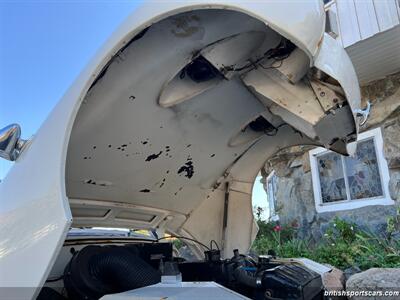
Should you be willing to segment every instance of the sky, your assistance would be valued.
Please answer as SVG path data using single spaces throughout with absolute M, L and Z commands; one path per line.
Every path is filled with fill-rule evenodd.
M 10 1 L 0 0 L 0 128 L 12 123 L 20 123 L 22 130 L 22 138 L 28 139 L 35 134 L 47 116 L 94 54 L 124 19 L 140 4 L 139 0 L 122 1 L 88 0 L 50 0 Z M 266 207 L 266 196 L 258 177 L 254 190 L 253 205 Z M 13 163 L 0 158 L 0 181 L 4 178 Z
M 127 1 L 99 0 L 95 1 L 85 0 L 76 1 L 60 0 L 40 0 L 21 1 L 17 0 L 9 1 L 0 0 L 0 129 L 11 123 L 17 123 L 22 126 L 22 138 L 29 138 L 35 133 L 53 108 L 74 80 L 100 47 L 118 26 L 135 8 L 140 2 L 135 0 Z M 0 159 L 0 180 L 4 178 L 13 163 Z

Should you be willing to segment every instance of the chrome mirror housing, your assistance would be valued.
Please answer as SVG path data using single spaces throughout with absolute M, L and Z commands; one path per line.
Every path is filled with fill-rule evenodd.
M 18 157 L 22 149 L 26 142 L 20 138 L 21 134 L 21 127 L 17 124 L 12 124 L 7 126 L 0 130 L 0 157 L 11 161 L 15 161 Z

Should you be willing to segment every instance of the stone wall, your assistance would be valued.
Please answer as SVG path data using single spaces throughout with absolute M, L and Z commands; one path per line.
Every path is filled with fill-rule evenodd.
M 385 230 L 387 217 L 396 213 L 396 207 L 400 202 L 400 73 L 382 79 L 362 88 L 363 101 L 370 100 L 372 104 L 372 109 L 368 122 L 360 129 L 363 131 L 378 127 L 381 127 L 384 143 L 384 154 L 388 163 L 390 175 L 389 189 L 390 195 L 395 202 L 395 206 L 368 206 L 352 210 L 321 213 L 316 213 L 313 191 L 312 180 L 308 150 L 312 149 L 307 146 L 298 146 L 281 151 L 268 161 L 262 171 L 264 182 L 267 175 L 274 170 L 277 177 L 277 187 L 276 196 L 278 213 L 282 224 L 298 224 L 300 237 L 310 238 L 316 241 L 321 237 L 331 220 L 336 216 L 356 223 L 360 226 L 378 232 Z

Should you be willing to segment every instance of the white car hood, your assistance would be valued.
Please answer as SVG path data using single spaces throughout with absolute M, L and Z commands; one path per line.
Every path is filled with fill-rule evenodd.
M 147 3 L 136 10 L 99 52 L 53 111 L 0 187 L 2 202 L 8 203 L 2 209 L 0 269 L 10 269 L 26 252 L 49 253 L 35 260 L 30 273 L 22 274 L 12 270 L 4 280 L 9 283 L 40 285 L 65 237 L 69 226 L 94 226 L 156 229 L 161 234 L 165 232 L 191 237 L 206 243 L 213 239 L 223 246 L 223 256 L 229 256 L 233 248 L 248 250 L 257 232 L 252 213 L 251 194 L 254 179 L 265 161 L 280 149 L 299 144 L 314 144 L 347 154 L 347 144 L 356 139 L 357 125 L 353 112 L 360 107 L 360 96 L 357 79 L 352 65 L 344 50 L 330 37 L 324 34 L 325 19 L 322 4 L 318 1 L 294 2 L 289 6 L 279 2 L 187 1 Z M 220 74 L 210 82 L 192 83 L 182 70 L 201 54 L 217 68 L 224 69 L 223 62 L 238 61 L 242 67 L 262 55 L 266 49 L 277 47 L 284 37 L 297 47 L 296 57 L 291 55 L 269 68 L 260 67 Z M 309 84 L 313 79 L 330 77 L 328 86 L 338 92 L 340 105 L 334 105 L 319 98 Z M 265 134 L 251 130 L 249 123 L 260 117 L 266 118 L 275 128 Z M 194 251 L 200 256 L 203 249 L 193 246 Z M 25 189 L 16 190 L 22 181 Z

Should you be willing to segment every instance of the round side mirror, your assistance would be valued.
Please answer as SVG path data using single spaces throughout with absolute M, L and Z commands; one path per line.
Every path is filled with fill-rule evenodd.
M 11 161 L 15 161 L 19 154 L 25 141 L 20 139 L 21 133 L 21 127 L 17 124 L 12 124 L 7 126 L 0 130 L 0 157 Z

